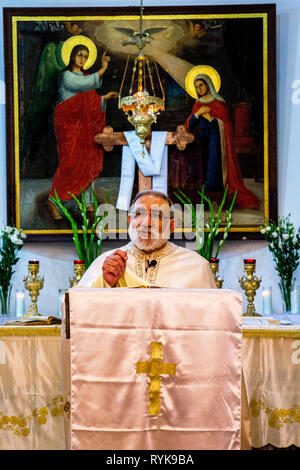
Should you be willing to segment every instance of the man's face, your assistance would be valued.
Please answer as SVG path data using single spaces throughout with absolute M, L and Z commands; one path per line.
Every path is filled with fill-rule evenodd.
M 149 252 L 159 249 L 165 244 L 174 230 L 176 222 L 175 219 L 170 219 L 170 207 L 167 201 L 157 195 L 147 194 L 140 197 L 135 203 L 130 216 L 129 217 L 129 235 L 133 243 L 140 249 Z

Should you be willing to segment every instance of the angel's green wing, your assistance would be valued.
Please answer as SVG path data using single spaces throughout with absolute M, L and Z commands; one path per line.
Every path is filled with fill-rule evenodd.
M 22 138 L 21 144 L 20 159 L 21 166 L 24 159 L 29 161 L 33 159 L 37 149 L 37 144 L 39 137 L 47 124 L 49 116 L 57 100 L 58 84 L 59 73 L 66 67 L 61 58 L 61 50 L 63 43 L 62 41 L 58 43 L 50 42 L 43 49 L 39 63 L 34 85 L 32 90 L 32 94 L 25 115 L 23 131 L 21 132 Z

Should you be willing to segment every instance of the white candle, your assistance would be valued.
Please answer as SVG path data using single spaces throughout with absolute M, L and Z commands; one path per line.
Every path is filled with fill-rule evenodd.
M 65 291 L 64 289 L 59 289 L 58 302 L 58 310 L 57 314 L 61 319 L 62 315 L 62 303 L 64 299 Z
M 262 295 L 263 299 L 263 315 L 268 315 L 272 314 L 272 288 L 270 287 L 263 287 Z
M 25 313 L 25 293 L 22 291 L 16 291 L 16 299 L 15 316 L 18 318 L 24 315 Z
M 300 305 L 299 306 L 300 301 L 299 294 L 299 286 L 294 286 L 294 287 L 291 293 L 291 313 L 296 314 L 294 313 L 299 313 L 299 309 Z

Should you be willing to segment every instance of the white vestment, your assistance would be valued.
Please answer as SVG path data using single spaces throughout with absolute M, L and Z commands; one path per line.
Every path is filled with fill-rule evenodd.
M 169 242 L 161 249 L 148 254 L 138 248 L 131 242 L 119 249 L 127 252 L 128 256 L 125 273 L 119 280 L 115 287 L 144 287 L 151 286 L 169 288 L 216 288 L 214 278 L 208 261 L 195 252 Z M 104 253 L 95 260 L 88 269 L 76 287 L 98 287 L 96 288 L 110 287 L 104 280 L 102 273 L 102 266 L 106 257 L 114 253 L 115 249 Z M 156 263 L 149 265 L 154 259 Z
M 140 139 L 134 131 L 125 131 L 124 134 L 128 144 L 129 145 L 123 146 L 122 159 L 121 175 L 119 193 L 116 208 L 127 211 L 129 210 L 135 174 L 136 162 L 144 177 L 152 177 L 152 189 L 167 194 L 168 176 L 168 148 L 165 144 L 167 132 L 163 131 L 153 131 L 152 135 L 150 152 L 141 144 Z M 144 149 L 144 156 L 142 153 Z

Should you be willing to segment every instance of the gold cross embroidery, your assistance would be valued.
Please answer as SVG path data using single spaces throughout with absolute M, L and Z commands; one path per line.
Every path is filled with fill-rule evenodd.
M 176 364 L 164 363 L 162 361 L 162 344 L 158 342 L 151 342 L 151 353 L 149 362 L 137 362 L 136 369 L 136 373 L 144 373 L 149 374 L 150 379 L 149 392 L 149 415 L 155 415 L 160 414 L 160 374 L 176 375 Z

